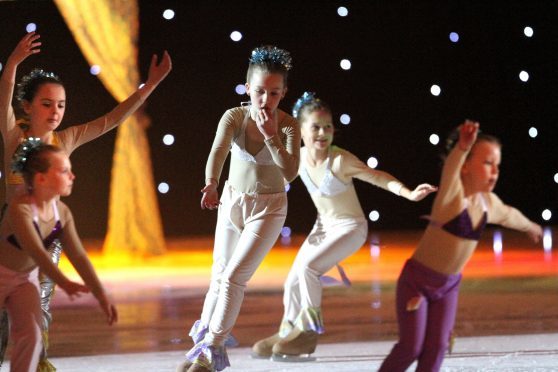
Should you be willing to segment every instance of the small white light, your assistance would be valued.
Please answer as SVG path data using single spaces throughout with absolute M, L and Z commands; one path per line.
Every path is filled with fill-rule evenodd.
M 431 94 L 435 96 L 439 96 L 441 93 L 441 88 L 437 85 L 432 85 L 430 89 Z
M 340 122 L 345 125 L 347 125 L 349 124 L 351 120 L 350 115 L 346 114 L 342 114 L 340 117 Z
M 374 210 L 369 213 L 369 219 L 373 222 L 375 222 L 379 220 L 380 216 L 379 212 L 375 210 Z
M 237 84 L 235 88 L 235 92 L 239 95 L 243 95 L 246 94 L 246 88 L 244 84 Z
M 138 87 L 138 89 L 140 89 L 145 86 L 145 83 L 141 83 Z
M 436 145 L 438 144 L 440 139 L 438 135 L 436 134 L 431 134 L 429 138 L 429 140 L 432 145 Z
M 168 184 L 164 182 L 160 182 L 158 186 L 158 191 L 162 194 L 166 194 L 169 190 L 170 188 Z
M 554 178 L 554 182 L 557 183 L 558 183 L 558 173 L 555 173 Z
M 291 235 L 291 231 L 290 227 L 284 226 L 281 230 L 281 236 L 284 237 L 290 237 Z
M 175 14 L 175 12 L 171 9 L 166 9 L 163 13 L 163 18 L 167 19 L 165 20 L 170 20 L 174 18 Z
M 374 169 L 378 166 L 379 162 L 378 161 L 375 157 L 371 157 L 367 159 L 367 164 L 370 168 Z
M 285 192 L 289 192 L 290 188 L 291 188 L 290 183 L 286 183 L 288 184 L 285 184 Z
M 26 30 L 28 33 L 36 31 L 37 27 L 35 23 L 30 23 L 26 25 Z
M 545 209 L 542 213 L 542 217 L 545 221 L 549 221 L 552 217 L 552 213 L 549 209 Z
M 538 133 L 538 132 L 537 128 L 533 127 L 531 127 L 528 132 L 530 137 L 533 138 L 537 137 Z
M 493 248 L 494 254 L 498 256 L 501 255 L 502 251 L 503 251 L 502 234 L 500 230 L 496 230 L 494 231 L 493 240 Z
M 90 69 L 90 73 L 93 75 L 98 75 L 101 71 L 101 67 L 98 65 L 92 65 Z
M 451 32 L 449 35 L 450 42 L 451 40 L 453 43 L 457 43 L 459 41 L 459 37 L 458 33 L 454 32 Z
M 0 170 L 0 178 L 2 178 L 2 172 Z
M 548 252 L 552 250 L 552 232 L 550 227 L 545 227 L 543 231 L 543 248 L 545 252 Z
M 167 134 L 163 136 L 163 143 L 168 146 L 172 145 L 174 143 L 175 139 L 173 135 L 171 134 Z
M 337 11 L 338 15 L 342 17 L 346 17 L 348 14 L 348 9 L 345 7 L 342 6 L 337 9 Z
M 534 31 L 531 27 L 527 26 L 524 29 L 524 35 L 527 37 L 532 37 L 534 33 Z
M 379 239 L 376 235 L 373 235 L 370 244 L 370 253 L 371 257 L 375 258 L 375 259 L 379 258 L 381 250 L 380 248 Z
M 524 71 L 521 71 L 519 75 L 519 77 L 521 81 L 526 82 L 529 80 L 529 76 L 528 72 Z
M 0 65 L 0 71 L 2 71 L 3 66 L 1 62 Z
M 233 31 L 230 35 L 231 40 L 237 42 L 241 40 L 243 36 L 242 35 L 239 31 Z
M 351 62 L 347 59 L 342 59 L 340 63 L 341 68 L 344 70 L 349 70 L 351 67 Z

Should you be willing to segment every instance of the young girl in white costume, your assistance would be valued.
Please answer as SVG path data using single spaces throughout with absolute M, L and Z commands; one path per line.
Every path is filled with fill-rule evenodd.
M 459 139 L 445 160 L 440 183 L 440 187 L 433 204 L 430 222 L 413 255 L 405 264 L 397 284 L 396 304 L 399 329 L 399 340 L 381 366 L 380 371 L 391 372 L 404 372 L 414 361 L 418 361 L 416 371 L 436 372 L 440 370 L 444 355 L 448 348 L 457 310 L 458 293 L 463 269 L 475 250 L 483 229 L 488 222 L 524 232 L 537 243 L 542 236 L 542 227 L 522 215 L 518 210 L 505 204 L 492 192 L 498 179 L 501 156 L 501 144 L 495 137 L 478 133 L 479 123 L 467 121 L 459 129 Z
M 250 105 L 231 109 L 225 112 L 219 123 L 206 168 L 206 185 L 202 190 L 201 208 L 219 209 L 215 237 L 211 283 L 204 304 L 200 320 L 195 323 L 190 333 L 196 345 L 185 355 L 187 360 L 178 366 L 177 371 L 220 371 L 230 365 L 224 344 L 237 318 L 243 299 L 246 284 L 278 237 L 286 217 L 287 203 L 284 180 L 291 181 L 296 177 L 299 165 L 300 131 L 297 120 L 277 108 L 287 90 L 287 74 L 291 66 L 291 58 L 288 52 L 276 47 L 268 46 L 252 50 L 247 75 L 246 90 L 250 98 Z M 217 189 L 223 165 L 230 151 L 231 153 L 229 176 L 219 201 Z
M 257 357 L 269 357 L 273 354 L 275 360 L 313 353 L 317 344 L 318 335 L 325 331 L 321 311 L 322 288 L 320 277 L 340 262 L 362 247 L 368 235 L 368 226 L 353 184 L 353 178 L 367 182 L 413 201 L 420 201 L 437 188 L 427 184 L 421 184 L 412 192 L 393 176 L 388 173 L 370 168 L 348 151 L 332 145 L 334 129 L 331 110 L 327 104 L 307 91 L 297 102 L 293 109 L 293 114 L 301 123 L 302 137 L 305 146 L 301 150 L 301 159 L 298 173 L 307 188 L 318 211 L 317 219 L 312 230 L 300 248 L 284 285 L 284 313 L 282 323 L 278 333 L 256 343 L 253 347 L 253 355 Z
M 17 121 L 12 105 L 17 67 L 29 56 L 40 52 L 40 36 L 33 32 L 25 35 L 12 52 L 5 65 L 0 80 L 0 126 L 4 147 L 4 172 L 6 180 L 6 202 L 8 203 L 15 194 L 22 190 L 23 180 L 21 176 L 10 171 L 9 166 L 12 155 L 23 139 L 31 136 L 39 138 L 46 143 L 58 146 L 69 156 L 76 148 L 100 136 L 116 127 L 137 110 L 172 69 L 170 57 L 166 51 L 158 65 L 155 54 L 152 59 L 146 83 L 127 99 L 118 105 L 110 112 L 88 123 L 69 127 L 63 130 L 55 131 L 62 121 L 66 105 L 66 96 L 64 87 L 61 81 L 55 74 L 36 69 L 22 78 L 18 85 L 17 98 L 26 116 L 25 120 Z M 44 330 L 45 344 L 47 344 L 48 329 L 51 318 L 49 307 L 55 284 L 45 275 L 40 275 L 41 287 L 41 302 L 44 314 Z M 0 365 L 7 341 L 8 329 L 4 312 L 4 321 L 0 326 Z M 45 348 L 40 365 L 40 371 L 55 371 L 54 367 L 47 361 Z M 63 247 L 59 244 L 51 247 L 52 260 L 57 264 Z
M 117 320 L 116 308 L 108 301 L 106 294 L 84 249 L 76 232 L 71 212 L 59 198 L 70 194 L 75 176 L 72 172 L 68 156 L 58 147 L 42 144 L 39 139 L 31 138 L 21 145 L 14 157 L 13 168 L 24 176 L 27 192 L 12 197 L 0 227 L 0 306 L 6 308 L 11 324 L 10 328 L 13 345 L 10 371 L 36 371 L 42 349 L 42 317 L 38 270 L 40 269 L 65 291 L 71 297 L 91 291 L 98 301 L 101 309 L 105 312 L 109 325 Z M 86 285 L 70 281 L 53 262 L 47 249 L 58 240 L 63 244 L 68 258 Z

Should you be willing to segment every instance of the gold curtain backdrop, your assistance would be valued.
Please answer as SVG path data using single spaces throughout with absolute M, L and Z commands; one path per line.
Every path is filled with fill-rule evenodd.
M 149 122 L 148 117 L 139 111 L 118 127 L 112 167 L 109 208 L 108 229 L 103 248 L 105 253 L 114 254 L 160 254 L 165 252 L 165 242 L 155 190 L 148 142 L 145 130 Z M 139 9 L 136 1 L 130 0 L 55 0 L 56 5 L 73 35 L 80 49 L 90 65 L 99 65 L 102 69 L 98 76 L 102 83 L 119 103 L 136 91 L 140 81 L 137 60 L 138 53 L 137 44 L 139 28 Z

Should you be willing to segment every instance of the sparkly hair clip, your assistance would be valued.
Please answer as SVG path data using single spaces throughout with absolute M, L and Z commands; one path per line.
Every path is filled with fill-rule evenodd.
M 57 75 L 52 72 L 47 72 L 39 68 L 35 68 L 28 74 L 23 77 L 20 82 L 17 86 L 17 93 L 16 97 L 18 101 L 22 101 L 26 99 L 25 97 L 28 91 L 28 88 L 34 81 L 39 80 L 55 82 L 61 83 L 60 79 Z
M 282 65 L 284 69 L 288 71 L 292 68 L 292 59 L 289 52 L 285 50 L 278 48 L 275 46 L 263 46 L 257 48 L 252 51 L 251 56 L 249 60 L 250 64 L 259 64 L 270 63 Z
M 315 93 L 313 92 L 304 92 L 304 94 L 298 99 L 293 107 L 292 112 L 294 118 L 298 118 L 299 115 L 302 108 L 306 105 L 312 102 L 319 101 L 319 99 L 315 97 Z
M 44 144 L 39 137 L 29 137 L 20 144 L 17 149 L 13 156 L 11 166 L 12 171 L 17 173 L 21 173 L 25 170 L 28 158 L 31 154 L 39 149 Z

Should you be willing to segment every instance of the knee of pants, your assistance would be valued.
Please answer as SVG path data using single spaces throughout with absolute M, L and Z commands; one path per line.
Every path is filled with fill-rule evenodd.
M 308 278 L 313 279 L 317 281 L 319 281 L 319 279 L 320 275 L 324 274 L 317 270 L 312 268 L 310 264 L 306 265 L 302 265 L 297 269 L 297 273 L 299 278 L 304 278 L 307 280 Z
M 421 354 L 423 350 L 423 344 L 418 342 L 411 342 L 399 341 L 397 345 L 397 346 L 400 350 L 400 353 L 405 356 L 411 360 L 416 360 Z
M 14 343 L 20 342 L 31 345 L 33 344 L 42 343 L 42 331 L 40 325 L 36 322 L 26 322 L 22 324 L 12 324 L 11 327 L 10 336 Z

